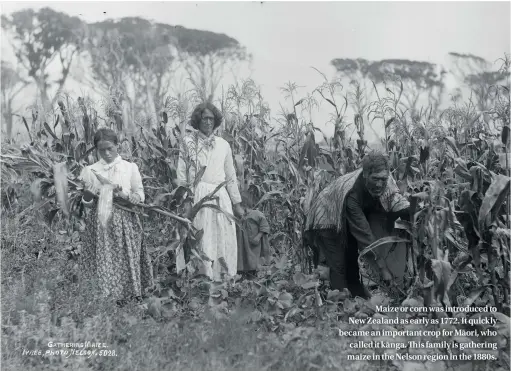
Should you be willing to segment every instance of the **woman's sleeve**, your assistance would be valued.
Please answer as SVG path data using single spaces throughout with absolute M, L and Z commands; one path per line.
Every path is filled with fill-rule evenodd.
M 84 182 L 85 188 L 89 190 L 94 193 L 98 193 L 94 186 L 94 182 L 92 178 L 91 179 L 92 174 L 88 166 L 83 168 L 80 174 L 79 179 Z M 94 198 L 89 201 L 85 201 L 85 200 L 82 195 L 82 197 L 81 202 L 82 200 L 83 205 L 87 207 L 92 205 L 94 202 Z
M 242 202 L 241 197 L 236 176 L 236 173 L 234 165 L 232 152 L 231 148 L 229 144 L 227 144 L 227 153 L 225 159 L 224 165 L 224 169 L 226 177 L 226 181 L 228 182 L 226 186 L 228 192 L 231 199 L 232 204 L 237 204 Z
M 79 179 L 85 183 L 86 187 L 91 188 L 92 185 L 91 172 L 88 166 L 87 166 L 83 168 L 79 176 Z
M 145 200 L 145 196 L 142 179 L 137 163 L 132 163 L 131 187 L 130 200 L 143 203 Z

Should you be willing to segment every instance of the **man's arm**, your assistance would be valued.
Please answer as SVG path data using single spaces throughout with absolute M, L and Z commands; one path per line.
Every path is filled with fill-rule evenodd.
M 409 205 L 407 208 L 397 211 L 391 211 L 389 214 L 389 218 L 390 218 L 394 221 L 400 218 L 403 220 L 410 221 L 410 210 Z
M 351 234 L 354 236 L 358 243 L 359 252 L 361 251 L 375 241 L 375 239 L 369 224 L 362 209 L 360 202 L 354 194 L 347 195 L 346 206 L 346 213 L 347 221 Z M 383 260 L 373 251 L 372 255 L 381 271 L 384 280 L 389 280 L 393 278 L 388 271 Z
M 388 213 L 388 218 L 391 222 L 393 227 L 395 221 L 399 218 L 405 221 L 410 221 L 410 204 L 408 200 L 399 192 L 395 192 L 395 193 L 391 195 L 391 205 L 390 209 Z
M 362 209 L 361 205 L 358 199 L 354 194 L 347 195 L 346 206 L 346 213 L 347 221 L 351 234 L 354 236 L 358 243 L 358 248 L 360 252 L 366 247 L 370 245 L 375 240 L 369 224 Z

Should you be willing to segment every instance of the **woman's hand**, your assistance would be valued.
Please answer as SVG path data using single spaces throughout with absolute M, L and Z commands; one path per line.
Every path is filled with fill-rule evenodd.
M 115 196 L 124 199 L 128 200 L 129 198 L 129 194 L 122 189 L 122 187 L 118 186 L 115 189 Z
M 130 193 L 128 197 L 128 200 L 132 203 L 139 203 L 141 202 L 141 198 L 139 194 L 135 193 Z
M 184 215 L 183 215 L 186 219 L 190 219 L 191 215 L 192 207 L 192 203 L 186 200 L 183 206 L 184 210 Z
M 83 199 L 85 202 L 89 202 L 92 201 L 95 195 L 93 192 L 88 189 L 85 189 L 83 193 Z

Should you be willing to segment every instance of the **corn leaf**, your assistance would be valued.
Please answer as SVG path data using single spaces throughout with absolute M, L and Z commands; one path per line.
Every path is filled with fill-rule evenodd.
M 489 226 L 493 222 L 505 199 L 509 193 L 511 177 L 502 175 L 498 175 L 487 190 L 479 211 L 479 218 L 480 231 Z
M 472 305 L 481 295 L 483 293 L 484 293 L 489 285 L 485 285 L 483 286 L 478 288 L 472 291 L 471 292 L 466 298 L 462 306 L 464 307 L 468 307 Z
M 455 139 L 452 137 L 448 136 L 444 137 L 444 138 L 447 143 L 457 156 L 459 157 L 460 155 L 459 151 L 456 145 Z

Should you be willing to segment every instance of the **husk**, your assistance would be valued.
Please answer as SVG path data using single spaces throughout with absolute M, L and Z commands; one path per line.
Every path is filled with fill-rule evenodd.
M 98 219 L 101 226 L 106 227 L 112 215 L 113 205 L 113 191 L 114 187 L 110 184 L 106 184 L 101 187 L 99 196 L 98 205 Z
M 65 162 L 61 162 L 63 163 L 58 163 L 53 166 L 53 173 L 54 183 L 57 199 L 64 214 L 64 215 L 69 216 L 69 207 L 68 188 L 67 167 Z

